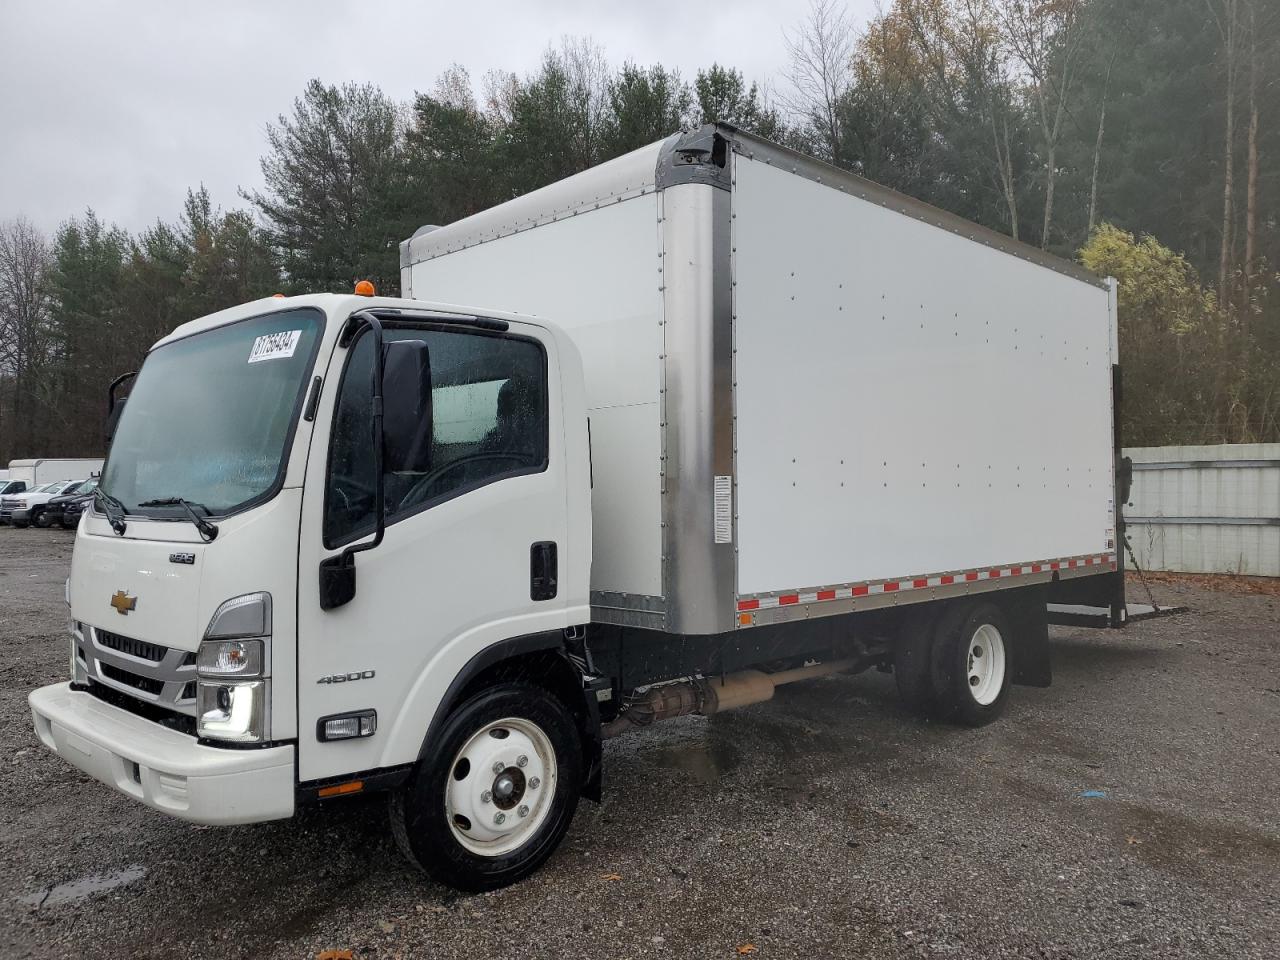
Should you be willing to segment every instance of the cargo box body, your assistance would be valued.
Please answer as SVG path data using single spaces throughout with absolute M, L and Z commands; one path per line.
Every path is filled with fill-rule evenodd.
M 682 634 L 712 634 L 764 624 L 1079 577 L 1117 574 L 1112 382 L 1117 359 L 1114 284 L 953 216 L 722 125 L 681 134 L 442 229 L 425 229 L 401 246 L 403 295 L 537 315 L 566 329 L 582 353 L 592 448 L 593 620 Z

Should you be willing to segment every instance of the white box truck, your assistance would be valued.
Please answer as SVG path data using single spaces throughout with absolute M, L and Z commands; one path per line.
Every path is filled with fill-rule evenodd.
M 45 483 L 62 480 L 84 480 L 100 472 L 104 462 L 102 458 L 36 458 L 11 460 L 9 464 L 8 479 L 26 481 L 29 488 Z
M 840 671 L 891 669 L 908 704 L 929 715 L 982 724 L 1002 711 L 1012 683 L 1048 684 L 1047 603 L 1099 604 L 1124 623 L 1123 576 L 1116 547 L 1115 286 L 1078 268 L 868 182 L 722 125 L 691 130 L 447 227 L 423 229 L 402 245 L 402 298 L 323 295 L 257 301 L 189 323 L 154 345 L 120 413 L 96 503 L 78 529 L 70 580 L 69 680 L 29 695 L 38 738 L 72 764 L 156 809 L 199 823 L 233 823 L 289 817 L 301 803 L 387 789 L 393 831 L 410 859 L 443 881 L 468 890 L 498 887 L 531 873 L 562 839 L 580 795 L 599 799 L 602 739 L 675 715 L 716 712 L 769 699 L 776 685 Z

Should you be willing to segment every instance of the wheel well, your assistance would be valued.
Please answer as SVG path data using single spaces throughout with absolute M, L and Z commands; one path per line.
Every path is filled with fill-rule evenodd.
M 577 716 L 584 712 L 581 680 L 569 662 L 559 651 L 547 649 L 516 655 L 488 665 L 471 678 L 444 707 L 449 710 L 483 689 L 505 682 L 520 682 L 533 684 L 545 688 L 558 698 Z
M 599 800 L 601 747 L 598 713 L 588 700 L 581 676 L 558 643 L 548 643 L 549 635 L 540 635 L 507 642 L 482 652 L 463 672 L 442 700 L 424 738 L 418 757 L 425 755 L 441 725 L 456 706 L 482 690 L 506 682 L 519 682 L 537 685 L 551 693 L 570 710 L 578 727 L 582 745 L 586 782 L 582 793 L 590 799 Z

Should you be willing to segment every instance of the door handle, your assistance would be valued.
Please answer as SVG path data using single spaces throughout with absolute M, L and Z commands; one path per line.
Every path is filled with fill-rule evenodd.
M 541 601 L 555 598 L 558 590 L 557 559 L 557 544 L 551 540 L 533 543 L 530 552 L 530 595 L 532 601 Z

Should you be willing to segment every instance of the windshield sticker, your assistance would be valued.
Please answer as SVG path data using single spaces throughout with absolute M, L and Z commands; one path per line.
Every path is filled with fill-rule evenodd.
M 247 363 L 253 363 L 275 359 L 288 358 L 293 356 L 301 334 L 302 330 L 290 330 L 257 337 L 254 342 Z

